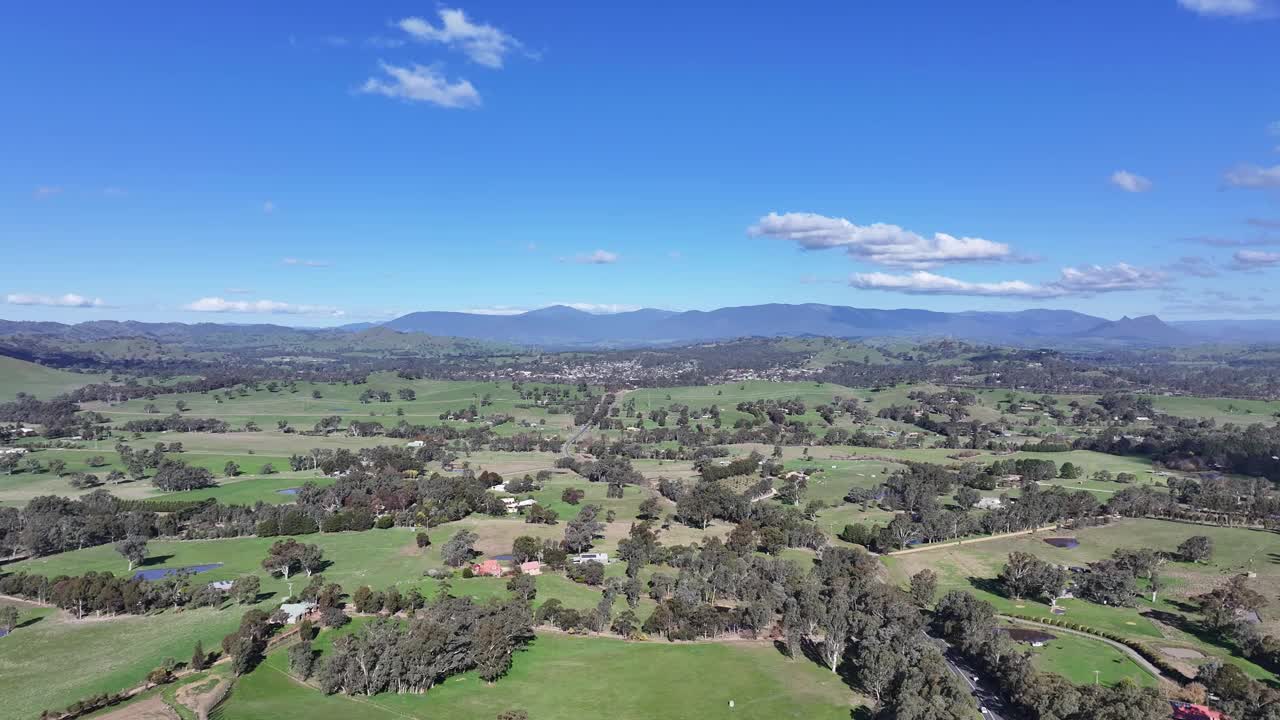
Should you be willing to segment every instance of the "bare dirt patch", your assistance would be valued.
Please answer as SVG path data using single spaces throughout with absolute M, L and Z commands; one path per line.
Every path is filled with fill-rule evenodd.
M 1199 651 L 1190 648 L 1174 647 L 1160 647 L 1161 652 L 1171 657 L 1182 660 L 1199 660 L 1207 657 Z
M 163 698 L 158 695 L 155 695 L 146 699 L 128 704 L 127 706 L 112 710 L 97 716 L 97 720 L 181 720 L 179 715 L 164 702 Z

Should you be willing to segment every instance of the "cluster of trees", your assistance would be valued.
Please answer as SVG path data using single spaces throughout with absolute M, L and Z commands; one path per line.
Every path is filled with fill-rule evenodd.
M 107 418 L 98 413 L 79 413 L 78 403 L 66 396 L 60 396 L 47 401 L 41 401 L 30 395 L 19 392 L 13 402 L 0 403 L 0 421 L 43 426 L 43 435 L 48 438 L 71 437 L 77 435 L 84 437 L 97 437 L 100 430 L 99 426 L 107 422 Z
M 119 541 L 131 536 L 153 537 L 159 534 L 171 535 L 178 532 L 183 513 L 161 515 L 147 510 L 130 509 L 104 490 L 96 490 L 77 499 L 52 496 L 39 496 L 31 499 L 24 508 L 0 507 L 0 556 L 12 557 L 24 552 L 34 556 L 41 556 Z
M 179 571 L 154 581 L 145 581 L 132 577 L 118 577 L 108 572 L 90 572 L 77 576 L 60 575 L 52 578 L 21 572 L 0 577 L 0 593 L 43 603 L 50 603 L 81 618 L 87 615 L 141 614 L 168 608 L 217 606 L 226 600 L 227 593 L 205 584 L 191 582 L 192 574 Z
M 214 418 L 203 418 L 187 417 L 175 412 L 163 418 L 149 418 L 130 420 L 121 425 L 120 429 L 126 432 L 135 432 L 139 433 L 152 432 L 199 432 L 222 433 L 229 432 L 230 426 L 225 421 Z
M 1091 685 L 1077 686 L 1062 676 L 1035 670 L 1030 652 L 1019 648 L 1006 634 L 1000 632 L 993 606 L 964 592 L 954 591 L 943 597 L 935 607 L 931 623 L 934 633 L 943 638 L 972 661 L 998 684 L 1003 696 L 1029 717 L 1045 720 L 1093 720 L 1097 718 L 1124 718 L 1128 720 L 1164 720 L 1170 713 L 1168 701 L 1154 688 L 1140 688 L 1125 679 L 1113 686 Z
M 511 666 L 514 653 L 532 639 L 533 618 L 529 605 L 520 599 L 501 603 L 479 604 L 466 597 L 458 598 L 443 594 L 423 607 L 407 624 L 390 619 L 378 619 L 337 640 L 316 671 L 316 678 L 323 692 L 356 695 L 371 695 L 384 692 L 423 693 L 452 676 L 474 669 L 487 681 L 492 682 L 506 673 Z

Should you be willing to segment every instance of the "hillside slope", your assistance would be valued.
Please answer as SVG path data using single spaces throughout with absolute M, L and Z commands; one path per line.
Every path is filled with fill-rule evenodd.
M 47 399 L 104 379 L 104 375 L 76 373 L 50 368 L 10 357 L 0 356 L 0 402 L 10 401 L 19 392 L 24 392 L 42 399 Z

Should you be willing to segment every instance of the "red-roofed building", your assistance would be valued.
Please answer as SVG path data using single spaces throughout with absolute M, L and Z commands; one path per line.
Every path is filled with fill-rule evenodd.
M 473 567 L 473 571 L 476 575 L 498 577 L 502 576 L 504 572 L 504 568 L 495 560 L 489 559 L 478 564 Z
M 1175 720 L 1228 720 L 1225 715 L 1206 706 L 1202 705 L 1181 702 L 1171 701 L 1172 711 L 1171 717 Z
M 528 561 L 519 565 L 522 574 L 524 574 L 536 576 L 541 574 L 541 563 L 538 561 Z

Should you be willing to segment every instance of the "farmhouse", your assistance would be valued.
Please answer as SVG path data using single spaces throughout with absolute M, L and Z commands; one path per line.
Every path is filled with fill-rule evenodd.
M 473 566 L 472 570 L 476 575 L 481 576 L 501 577 L 504 573 L 504 569 L 498 561 L 493 559 L 488 559 Z
M 317 607 L 316 603 L 312 602 L 299 602 L 282 604 L 279 610 L 284 614 L 286 624 L 294 624 Z
M 520 573 L 534 576 L 541 575 L 541 563 L 538 561 L 527 561 L 519 565 Z

